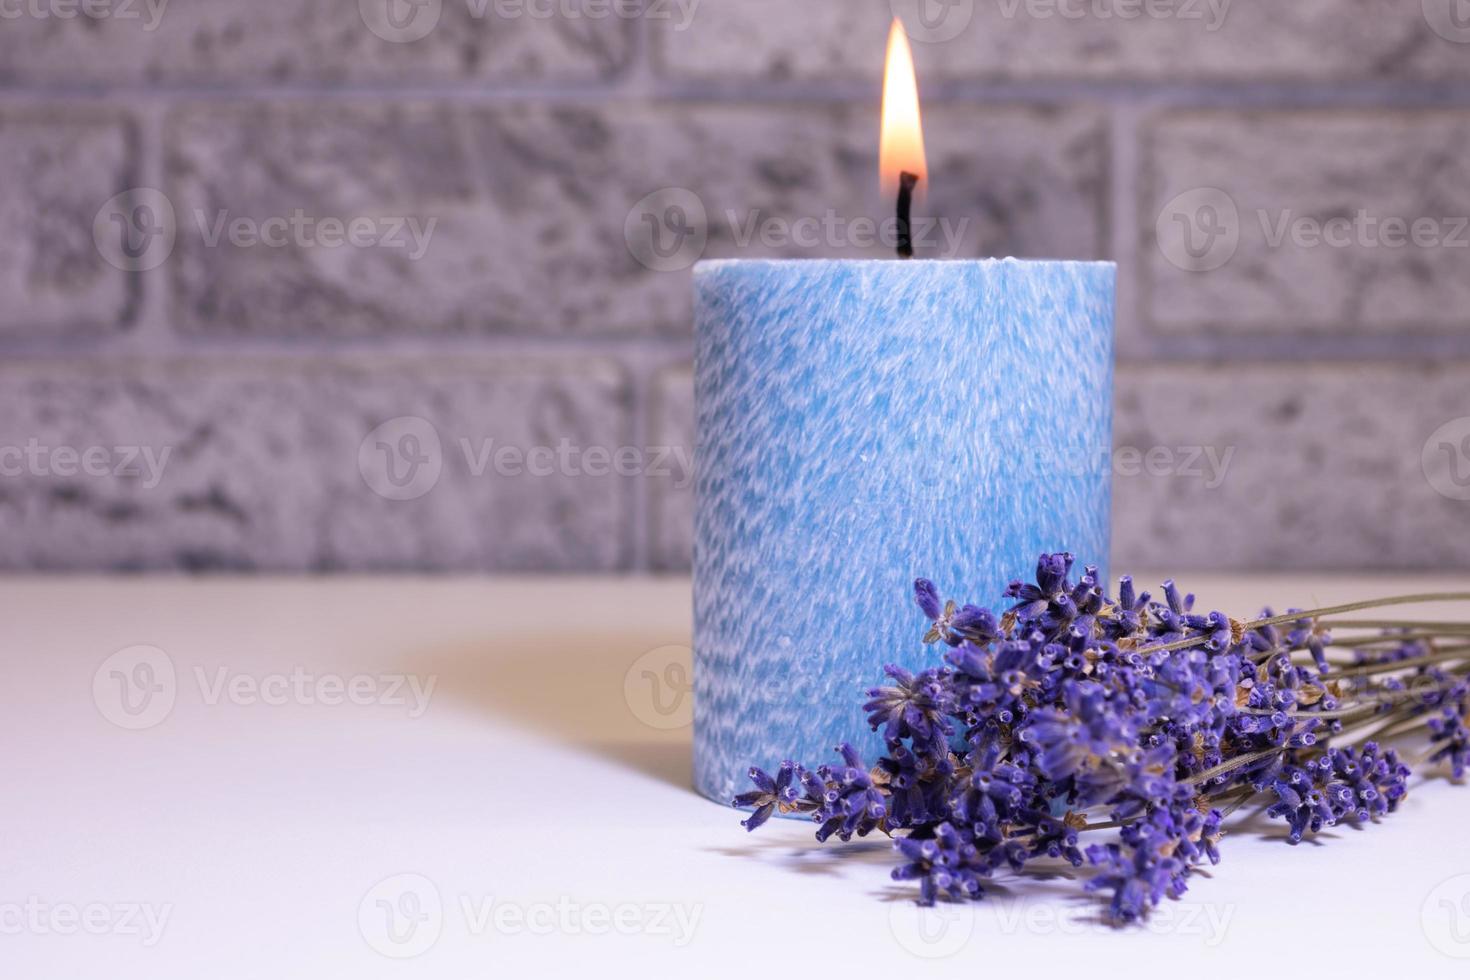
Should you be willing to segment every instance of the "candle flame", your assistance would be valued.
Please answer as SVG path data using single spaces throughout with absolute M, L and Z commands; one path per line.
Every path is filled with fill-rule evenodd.
M 927 187 L 927 169 L 922 130 L 915 69 L 907 35 L 900 21 L 894 18 L 889 35 L 883 93 L 880 153 L 881 190 L 886 199 L 892 199 L 898 192 L 901 172 L 909 172 L 921 178 L 915 195 L 922 195 Z

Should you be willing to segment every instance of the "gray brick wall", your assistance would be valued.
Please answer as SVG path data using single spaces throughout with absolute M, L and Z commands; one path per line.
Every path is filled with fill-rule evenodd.
M 0 569 L 681 572 L 690 551 L 690 265 L 697 256 L 881 256 L 860 223 L 887 213 L 876 192 L 878 90 L 884 39 L 893 12 L 908 12 L 925 103 L 935 255 L 1112 258 L 1120 264 L 1114 566 L 1189 568 L 1470 568 L 1470 31 L 1451 0 L 959 0 L 915 16 L 919 0 L 528 0 L 110 0 L 39 0 L 0 22 L 0 420 Z M 669 246 L 679 216 L 696 234 Z

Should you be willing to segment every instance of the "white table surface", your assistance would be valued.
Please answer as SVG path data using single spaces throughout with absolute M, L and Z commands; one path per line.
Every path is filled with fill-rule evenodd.
M 689 735 L 677 689 L 689 637 L 687 581 L 7 579 L 0 582 L 4 804 L 0 815 L 0 978 L 462 977 L 543 976 L 732 977 L 833 974 L 891 977 L 963 968 L 985 976 L 1325 976 L 1345 964 L 1354 976 L 1466 976 L 1470 958 L 1470 790 L 1434 780 L 1417 786 L 1400 812 L 1367 832 L 1340 828 L 1293 848 L 1266 826 L 1241 826 L 1223 842 L 1223 863 L 1142 930 L 1110 931 L 1067 876 L 1008 878 L 984 904 L 921 912 L 891 879 L 887 844 L 815 845 L 808 823 L 782 820 L 746 836 L 735 814 L 689 790 Z M 1180 576 L 1209 606 L 1248 616 L 1262 604 L 1328 603 L 1429 587 L 1470 589 L 1470 579 Z M 124 713 L 120 685 L 145 661 L 154 666 L 152 703 L 140 714 Z M 644 670 L 674 682 L 655 709 Z M 332 703 L 358 674 L 358 702 Z M 406 674 L 420 683 L 418 713 L 410 687 L 394 688 Z

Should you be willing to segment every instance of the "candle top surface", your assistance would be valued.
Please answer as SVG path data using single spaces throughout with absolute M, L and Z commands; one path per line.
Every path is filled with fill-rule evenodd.
M 948 268 L 963 267 L 988 268 L 1011 266 L 1020 267 L 1062 267 L 1117 268 L 1113 260 L 1040 259 L 1007 257 L 1001 258 L 943 258 L 902 260 L 890 257 L 875 258 L 724 258 L 699 260 L 693 267 L 695 271 L 740 267 L 800 267 L 812 269 L 825 265 L 846 267 L 863 266 L 872 267 L 887 266 L 909 270 L 940 266 Z

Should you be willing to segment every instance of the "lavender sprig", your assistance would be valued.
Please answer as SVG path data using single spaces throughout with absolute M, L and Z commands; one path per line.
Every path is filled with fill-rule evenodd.
M 1097 868 L 1086 888 L 1110 893 L 1110 914 L 1125 922 L 1143 916 L 1164 897 L 1180 897 L 1199 863 L 1217 863 L 1224 816 L 1252 803 L 1286 824 L 1291 843 L 1341 822 L 1370 823 L 1394 811 L 1406 794 L 1410 766 L 1370 736 L 1428 735 L 1427 761 L 1461 781 L 1470 763 L 1470 623 L 1324 619 L 1366 609 L 1431 601 L 1470 600 L 1468 594 L 1442 593 L 1397 597 L 1236 621 L 1220 612 L 1196 613 L 1193 598 L 1168 580 L 1158 601 L 1121 578 L 1116 598 L 1106 595 L 1091 565 L 1074 582 L 1072 555 L 1041 555 L 1034 582 L 1012 582 L 1006 593 L 1013 603 L 1003 614 L 942 598 L 933 582 L 918 580 L 914 597 L 929 624 L 923 641 L 944 644 L 935 666 L 917 673 L 889 665 L 889 684 L 869 690 L 864 708 L 871 729 L 882 732 L 886 751 L 870 768 L 849 744 L 837 747 L 842 763 L 813 769 L 783 761 L 774 776 L 752 767 L 755 790 L 737 797 L 734 805 L 757 808 L 743 824 L 752 831 L 776 812 L 810 814 L 820 840 L 884 833 L 896 838 L 895 879 L 918 881 L 920 902 L 981 898 L 986 879 L 1044 857 Z M 1116 839 L 1082 847 L 1079 833 L 1116 830 Z

